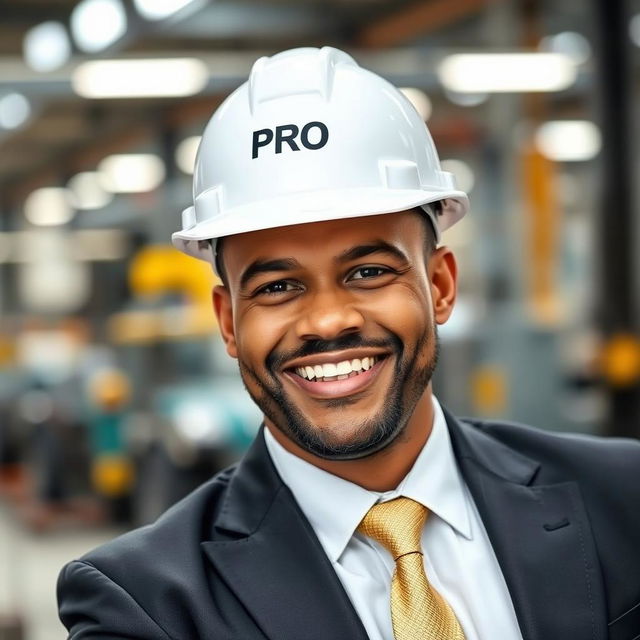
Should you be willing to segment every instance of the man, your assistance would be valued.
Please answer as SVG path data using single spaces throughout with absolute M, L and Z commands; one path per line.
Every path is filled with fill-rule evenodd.
M 509 423 L 457 419 L 440 406 L 432 392 L 431 379 L 438 357 L 437 325 L 449 319 L 456 296 L 456 265 L 451 249 L 437 245 L 441 232 L 465 214 L 469 202 L 442 170 L 426 126 L 401 93 L 336 49 L 297 49 L 257 61 L 248 82 L 229 97 L 212 118 L 202 139 L 194 180 L 195 204 L 183 214 L 183 230 L 173 235 L 177 248 L 213 263 L 223 282 L 214 292 L 214 306 L 229 355 L 237 359 L 245 387 L 264 414 L 264 426 L 242 462 L 209 481 L 151 525 L 113 541 L 65 567 L 59 581 L 60 614 L 72 638 L 336 640 L 396 639 L 547 640 L 560 638 L 630 640 L 640 635 L 640 466 L 640 446 L 634 442 L 552 434 Z

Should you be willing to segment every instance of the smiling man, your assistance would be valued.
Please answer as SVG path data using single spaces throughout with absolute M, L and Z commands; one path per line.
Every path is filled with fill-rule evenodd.
M 259 640 L 547 640 L 559 638 L 629 640 L 640 637 L 640 446 L 636 442 L 554 434 L 511 423 L 457 419 L 438 403 L 430 384 L 439 353 L 437 326 L 447 322 L 455 302 L 457 273 L 453 252 L 440 243 L 441 233 L 467 213 L 468 199 L 441 168 L 430 134 L 411 104 L 390 83 L 358 66 L 346 53 L 328 48 L 291 50 L 256 62 L 249 78 L 215 113 L 202 138 L 194 179 L 194 205 L 183 213 L 183 230 L 173 235 L 174 244 L 187 254 L 210 261 L 223 281 L 214 291 L 214 306 L 228 354 L 237 360 L 246 389 L 264 414 L 264 425 L 246 456 L 169 510 L 156 523 L 119 538 L 64 567 L 59 582 L 60 616 L 74 639 L 94 638 Z
M 455 291 L 455 262 L 449 249 L 432 250 L 433 234 L 428 217 L 422 209 L 386 215 L 334 220 L 247 233 L 225 239 L 223 253 L 218 249 L 219 264 L 224 260 L 225 286 L 216 288 L 213 299 L 230 356 L 237 358 L 246 388 L 265 415 L 265 422 L 275 439 L 294 454 L 326 470 L 380 491 L 395 487 L 406 474 L 427 439 L 433 415 L 429 384 L 437 359 L 436 323 L 444 323 L 451 312 Z

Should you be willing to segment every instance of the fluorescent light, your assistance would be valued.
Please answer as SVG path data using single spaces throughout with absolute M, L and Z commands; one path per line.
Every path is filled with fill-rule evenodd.
M 193 0 L 134 0 L 135 7 L 140 14 L 147 20 L 159 20 L 164 19 L 174 14 L 193 2 Z
M 30 104 L 26 97 L 18 93 L 10 93 L 0 98 L 0 127 L 6 129 L 13 129 L 17 128 L 26 122 L 31 112 Z
M 112 98 L 189 96 L 200 92 L 207 83 L 209 75 L 206 65 L 200 60 L 192 58 L 180 58 L 176 59 L 144 59 L 91 61 L 79 65 L 72 75 L 72 85 L 75 92 L 84 98 Z
M 429 118 L 432 112 L 432 105 L 430 100 L 426 93 L 420 89 L 409 87 L 404 88 L 400 88 L 400 90 L 411 103 L 424 121 L 426 122 Z
M 48 226 L 61 225 L 68 222 L 73 218 L 74 212 L 70 203 L 69 195 L 66 189 L 58 187 L 46 187 L 37 189 L 30 194 L 25 201 L 24 206 L 24 214 L 28 221 L 35 225 L 42 226 Z
M 575 82 L 577 72 L 574 62 L 566 55 L 554 53 L 488 53 L 486 54 L 456 54 L 446 57 L 438 67 L 438 74 L 441 82 L 447 89 L 462 93 L 529 92 L 540 92 L 559 91 L 567 88 Z
M 592 122 L 583 120 L 567 120 L 563 121 L 550 121 L 541 125 L 535 133 L 535 143 L 541 153 L 552 160 L 560 162 L 583 161 L 589 160 L 596 156 L 601 148 L 601 136 L 599 128 Z
M 127 27 L 126 12 L 120 0 L 81 0 L 72 12 L 70 19 L 71 31 L 75 42 L 80 49 L 89 53 L 93 53 L 103 50 L 118 40 L 125 34 Z
M 471 107 L 480 105 L 488 100 L 488 93 L 461 93 L 445 89 L 445 93 L 447 97 L 452 103 L 465 107 Z
M 588 40 L 578 32 L 566 31 L 557 34 L 545 37 L 540 41 L 539 48 L 542 51 L 563 54 L 569 57 L 576 64 L 583 64 L 591 57 L 591 46 Z
M 181 141 L 176 148 L 175 159 L 176 163 L 180 170 L 187 174 L 193 174 L 197 152 L 201 140 L 201 136 L 191 136 Z
M 453 174 L 455 178 L 457 188 L 464 192 L 468 193 L 472 190 L 475 183 L 475 176 L 473 171 L 467 163 L 457 159 L 446 159 L 441 161 L 441 169 Z
M 151 191 L 161 184 L 165 176 L 165 170 L 163 162 L 158 156 L 151 154 L 118 154 L 109 156 L 100 162 L 98 168 L 104 188 L 114 193 L 130 193 Z
M 61 23 L 54 21 L 46 21 L 32 28 L 26 33 L 23 43 L 23 53 L 26 64 L 37 72 L 47 72 L 60 68 L 69 60 L 71 53 L 71 45 L 65 28 Z
M 113 198 L 112 194 L 106 191 L 102 184 L 99 172 L 82 172 L 77 174 L 71 179 L 67 185 L 73 205 L 78 209 L 88 210 L 101 208 L 107 205 Z

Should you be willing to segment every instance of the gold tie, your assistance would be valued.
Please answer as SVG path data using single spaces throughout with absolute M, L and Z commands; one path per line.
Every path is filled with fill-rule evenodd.
M 425 573 L 420 539 L 428 513 L 427 508 L 411 499 L 402 497 L 372 506 L 356 530 L 368 537 L 375 539 L 391 553 L 396 563 L 391 585 L 391 614 L 395 640 L 465 640 L 463 631 L 451 607 L 429 583 Z

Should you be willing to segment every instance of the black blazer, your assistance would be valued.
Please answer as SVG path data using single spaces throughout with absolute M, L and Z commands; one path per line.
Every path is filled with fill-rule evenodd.
M 193 640 L 367 640 L 366 632 L 312 529 L 273 466 L 261 433 L 239 465 L 218 475 L 166 512 L 156 523 L 124 535 L 64 567 L 58 585 L 60 616 L 73 639 L 114 638 Z M 456 419 L 445 411 L 457 461 L 479 510 L 508 586 L 524 640 L 633 640 L 640 637 L 640 442 L 554 434 L 515 424 Z

